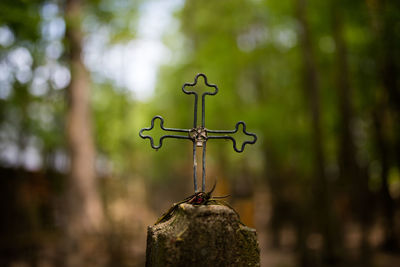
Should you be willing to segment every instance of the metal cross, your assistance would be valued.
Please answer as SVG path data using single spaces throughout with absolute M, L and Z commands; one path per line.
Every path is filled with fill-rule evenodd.
M 237 123 L 234 130 L 210 130 L 205 127 L 205 99 L 206 95 L 216 95 L 218 92 L 218 88 L 216 85 L 207 83 L 207 76 L 201 73 L 196 75 L 193 83 L 185 83 L 182 88 L 182 90 L 185 94 L 194 95 L 194 115 L 193 128 L 187 129 L 168 128 L 164 127 L 164 119 L 158 115 L 152 118 L 150 127 L 144 128 L 140 130 L 139 135 L 144 139 L 149 138 L 152 149 L 159 149 L 162 145 L 163 140 L 167 138 L 188 139 L 193 141 L 193 170 L 194 188 L 195 192 L 198 192 L 197 185 L 197 170 L 196 147 L 203 147 L 202 156 L 202 191 L 205 192 L 205 166 L 206 142 L 210 139 L 227 139 L 233 141 L 233 147 L 236 152 L 243 152 L 246 144 L 254 144 L 257 140 L 257 136 L 254 134 L 246 131 L 246 124 L 241 121 Z M 192 87 L 196 85 L 199 77 L 203 77 L 206 86 L 214 89 L 210 92 L 204 92 L 201 96 L 202 112 L 201 123 L 199 126 L 197 121 L 198 101 L 198 94 L 194 91 L 188 90 L 188 87 Z M 160 120 L 160 126 L 163 131 L 174 133 L 175 134 L 168 134 L 161 137 L 160 136 L 159 145 L 155 145 L 152 136 L 142 134 L 153 129 L 156 119 Z M 236 141 L 232 135 L 238 132 L 241 125 L 244 135 L 251 136 L 253 140 L 244 142 L 238 150 Z M 177 135 L 177 133 L 183 133 L 187 135 Z M 219 135 L 209 135 L 209 133 L 214 134 L 221 134 Z

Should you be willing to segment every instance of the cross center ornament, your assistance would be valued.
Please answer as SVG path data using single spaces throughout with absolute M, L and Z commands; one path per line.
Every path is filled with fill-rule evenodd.
M 196 147 L 202 147 L 202 192 L 205 192 L 205 176 L 206 172 L 205 168 L 206 154 L 206 144 L 209 139 L 220 139 L 231 140 L 233 143 L 233 147 L 235 151 L 241 153 L 244 149 L 246 144 L 254 144 L 257 140 L 257 136 L 254 134 L 246 131 L 246 124 L 241 121 L 237 123 L 234 130 L 212 130 L 205 128 L 205 97 L 208 95 L 212 96 L 218 94 L 218 87 L 214 84 L 209 84 L 205 74 L 200 73 L 196 75 L 193 83 L 185 83 L 182 88 L 182 90 L 185 94 L 194 95 L 194 114 L 193 127 L 189 129 L 168 128 L 164 127 L 164 119 L 158 115 L 152 118 L 150 127 L 144 128 L 140 130 L 139 135 L 144 139 L 150 139 L 150 144 L 153 149 L 159 149 L 162 145 L 163 140 L 167 138 L 186 139 L 193 141 L 193 171 L 194 189 L 196 193 L 198 192 L 197 181 L 197 166 Z M 202 77 L 206 86 L 214 89 L 210 92 L 205 92 L 201 94 L 201 123 L 199 126 L 197 121 L 198 103 L 199 94 L 196 92 L 189 89 L 197 84 L 199 77 Z M 156 119 L 160 120 L 160 126 L 162 130 L 171 133 L 162 136 L 159 141 L 159 145 L 155 145 L 154 140 L 150 135 L 145 135 L 144 132 L 150 132 L 154 127 Z M 240 128 L 245 135 L 251 137 L 252 140 L 244 141 L 240 148 L 237 147 L 237 143 L 233 135 L 238 132 Z

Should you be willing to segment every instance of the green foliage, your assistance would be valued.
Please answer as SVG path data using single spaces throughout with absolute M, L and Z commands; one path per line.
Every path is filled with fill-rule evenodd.
M 179 91 L 175 89 L 184 81 L 191 81 L 195 73 L 202 72 L 209 76 L 209 81 L 218 85 L 220 90 L 217 96 L 207 99 L 207 127 L 211 129 L 217 128 L 232 129 L 237 120 L 245 120 L 251 129 L 255 129 L 260 138 L 257 147 L 268 148 L 280 164 L 289 165 L 291 161 L 297 162 L 301 170 L 310 168 L 308 149 L 309 124 L 303 100 L 302 92 L 298 90 L 299 80 L 296 67 L 298 64 L 296 26 L 294 19 L 290 17 L 292 11 L 290 6 L 286 1 L 272 6 L 259 2 L 233 1 L 207 1 L 203 2 L 187 1 L 183 9 L 178 15 L 181 22 L 181 29 L 184 39 L 185 58 L 178 65 L 163 69 L 165 74 L 161 74 L 162 86 L 156 94 L 167 95 L 162 90 L 167 90 L 171 96 L 176 95 L 180 111 L 175 111 L 174 116 L 182 117 L 181 113 L 190 118 L 190 110 L 187 105 L 183 106 Z M 213 144 L 209 146 L 224 147 L 225 153 L 220 153 L 219 157 L 229 158 L 232 153 L 226 145 Z M 249 147 L 246 153 L 248 158 L 257 157 L 258 149 Z M 177 81 L 176 77 L 182 77 L 181 81 Z
M 133 153 L 135 146 L 133 137 L 138 134 L 132 126 L 133 114 L 135 106 L 128 92 L 121 90 L 114 90 L 110 84 L 103 84 L 95 87 L 93 91 L 93 99 L 92 103 L 94 114 L 95 133 L 96 133 L 98 152 L 108 158 L 112 163 L 117 171 L 132 171 L 132 167 L 128 166 L 133 162 Z
M 42 0 L 5 0 L 0 3 L 0 25 L 8 25 L 14 32 L 18 40 L 19 39 L 29 39 L 34 40 L 39 37 L 37 27 L 40 21 L 40 12 L 39 14 L 40 6 L 46 1 Z
M 110 0 L 91 0 L 86 2 L 85 11 L 85 30 L 90 33 L 95 32 L 101 28 L 108 28 L 110 43 L 120 43 L 132 40 L 135 36 L 137 25 L 138 15 L 138 11 L 141 1 L 135 0 L 120 0 L 116 1 Z

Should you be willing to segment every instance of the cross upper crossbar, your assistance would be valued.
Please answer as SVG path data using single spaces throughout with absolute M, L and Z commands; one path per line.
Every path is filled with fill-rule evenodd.
M 208 95 L 216 95 L 218 92 L 218 87 L 214 84 L 209 84 L 205 74 L 200 73 L 196 75 L 193 83 L 185 83 L 182 88 L 182 90 L 185 94 L 194 95 L 194 113 L 193 128 L 189 129 L 168 128 L 164 127 L 164 119 L 158 115 L 152 118 L 150 127 L 144 128 L 140 130 L 139 135 L 144 139 L 149 139 L 152 149 L 158 149 L 162 146 L 163 140 L 167 138 L 188 139 L 193 142 L 193 170 L 194 188 L 195 192 L 198 192 L 197 183 L 197 168 L 196 147 L 202 147 L 202 191 L 205 192 L 205 175 L 206 173 L 205 168 L 206 142 L 210 139 L 224 139 L 232 141 L 234 150 L 239 153 L 244 151 L 245 145 L 250 144 L 254 144 L 257 140 L 257 136 L 254 134 L 246 131 L 246 125 L 243 121 L 239 121 L 236 125 L 234 130 L 210 130 L 205 127 L 205 97 Z M 203 78 L 206 86 L 214 89 L 210 92 L 205 92 L 201 94 L 201 123 L 199 126 L 197 121 L 198 99 L 199 94 L 196 92 L 188 89 L 196 85 L 199 77 Z M 154 139 L 149 135 L 144 135 L 143 133 L 152 130 L 155 126 L 155 120 L 159 120 L 161 130 L 172 133 L 161 136 L 158 145 L 154 144 Z M 239 149 L 237 143 L 235 139 L 232 135 L 238 133 L 241 127 L 244 135 L 252 137 L 252 140 L 244 141 Z M 179 135 L 178 133 L 186 134 L 184 135 Z M 215 135 L 208 135 L 210 134 L 217 134 Z

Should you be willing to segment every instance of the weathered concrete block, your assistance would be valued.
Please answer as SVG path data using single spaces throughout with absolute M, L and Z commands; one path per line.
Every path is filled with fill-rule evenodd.
M 233 210 L 228 207 L 221 205 L 204 205 L 196 206 L 189 204 L 180 204 L 173 216 L 168 221 L 152 226 L 148 227 L 147 247 L 146 258 L 146 266 L 211 266 L 260 266 L 260 259 L 258 243 L 255 229 L 250 228 L 241 224 L 237 215 Z

